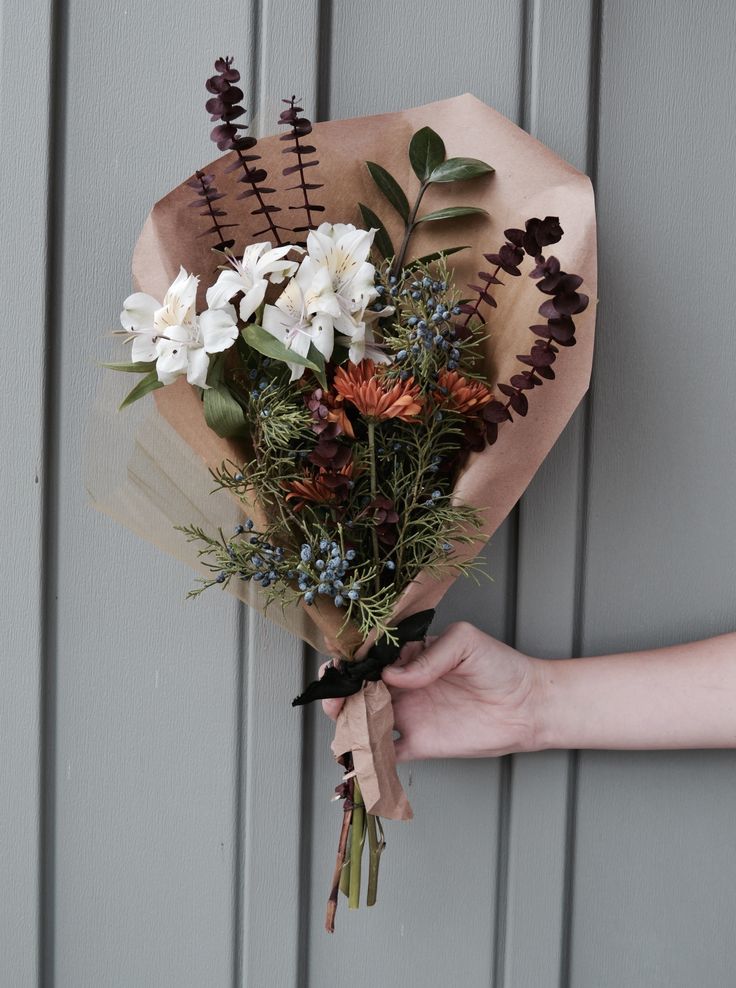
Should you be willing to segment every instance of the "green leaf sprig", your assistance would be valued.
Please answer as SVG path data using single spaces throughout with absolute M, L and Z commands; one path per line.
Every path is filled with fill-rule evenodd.
M 478 159 L 465 157 L 447 158 L 445 146 L 440 136 L 428 126 L 414 133 L 409 146 L 409 157 L 412 168 L 421 185 L 411 207 L 407 196 L 395 178 L 382 166 L 374 162 L 366 162 L 370 175 L 381 193 L 398 214 L 404 223 L 404 234 L 399 250 L 395 250 L 387 229 L 376 213 L 363 203 L 359 204 L 364 223 L 378 230 L 374 243 L 385 259 L 393 258 L 391 271 L 396 276 L 403 267 L 410 238 L 418 224 L 478 215 L 488 215 L 483 208 L 471 206 L 458 206 L 446 207 L 419 216 L 418 211 L 425 193 L 432 184 L 445 184 L 468 180 L 493 173 L 495 168 Z M 450 248 L 447 254 L 463 248 Z

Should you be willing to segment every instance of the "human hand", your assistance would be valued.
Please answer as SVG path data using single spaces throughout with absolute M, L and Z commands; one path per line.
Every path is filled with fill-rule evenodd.
M 403 647 L 399 661 L 383 670 L 382 678 L 391 691 L 394 706 L 395 728 L 401 735 L 395 746 L 398 761 L 459 757 L 487 757 L 534 749 L 536 745 L 536 706 L 540 680 L 540 661 L 527 656 L 481 632 L 468 622 L 451 624 L 439 637 L 427 639 L 427 644 L 411 643 Z M 340 699 L 323 700 L 323 709 L 331 718 L 336 719 L 344 701 Z

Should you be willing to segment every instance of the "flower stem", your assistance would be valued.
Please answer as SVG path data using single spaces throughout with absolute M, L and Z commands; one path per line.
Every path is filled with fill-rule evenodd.
M 367 814 L 367 828 L 369 851 L 369 873 L 367 891 L 367 906 L 373 906 L 376 902 L 377 895 L 378 875 L 381 854 L 385 846 L 385 841 L 383 837 L 383 831 L 378 817 L 372 814 Z
M 372 421 L 368 421 L 368 438 L 370 461 L 370 482 L 371 500 L 375 501 L 377 494 L 377 476 L 375 442 L 375 423 Z M 379 592 L 380 588 L 380 560 L 377 529 L 375 523 L 371 528 L 373 559 L 375 569 L 374 586 L 375 592 Z
M 337 908 L 339 891 L 347 847 L 348 836 L 352 815 L 352 808 L 348 802 L 348 808 L 344 810 L 335 867 L 326 911 L 325 926 L 326 931 L 332 933 L 335 928 L 335 916 Z
M 349 909 L 355 909 L 359 908 L 361 878 L 361 863 L 364 838 L 365 815 L 364 806 L 357 776 L 353 780 L 353 803 L 351 837 L 350 862 Z
M 406 225 L 404 236 L 401 246 L 393 262 L 391 270 L 391 274 L 398 277 L 401 271 L 410 238 L 416 226 L 416 217 L 422 198 L 429 184 L 425 182 L 421 185 L 416 199 Z

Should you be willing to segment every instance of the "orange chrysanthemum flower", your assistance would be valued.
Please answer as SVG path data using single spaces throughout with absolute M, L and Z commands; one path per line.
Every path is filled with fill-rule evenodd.
M 465 378 L 456 371 L 445 371 L 441 372 L 438 378 L 435 397 L 438 402 L 447 404 L 455 411 L 462 413 L 475 413 L 492 400 L 493 394 L 490 390 L 482 381 Z
M 302 479 L 284 483 L 284 488 L 287 492 L 285 501 L 292 501 L 295 512 L 301 511 L 307 503 L 326 505 L 335 504 L 341 502 L 349 489 L 353 474 L 353 465 L 351 461 L 338 471 L 329 471 L 321 470 L 316 475 L 306 471 Z
M 352 403 L 365 418 L 375 421 L 397 418 L 407 421 L 417 418 L 422 409 L 422 402 L 419 396 L 419 388 L 410 377 L 407 381 L 396 381 L 392 384 L 385 376 L 376 373 L 376 366 L 372 360 L 363 360 L 357 365 L 350 363 L 345 367 L 338 367 L 333 380 L 333 387 L 344 399 Z

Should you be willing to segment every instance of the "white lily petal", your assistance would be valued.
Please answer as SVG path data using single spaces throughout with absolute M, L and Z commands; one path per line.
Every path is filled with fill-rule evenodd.
M 372 229 L 368 231 L 354 228 L 341 234 L 337 240 L 338 249 L 342 252 L 351 256 L 355 263 L 365 262 L 368 256 L 376 231 Z
M 325 360 L 329 360 L 332 355 L 334 347 L 334 332 L 331 318 L 318 317 L 312 320 L 311 327 L 311 341 L 319 352 L 324 356 Z
M 312 340 L 311 335 L 307 330 L 292 328 L 284 340 L 286 347 L 303 357 L 307 357 Z
M 193 308 L 196 302 L 196 296 L 199 279 L 195 275 L 191 275 L 181 266 L 179 273 L 165 295 L 163 305 L 167 307 L 171 306 L 180 307 L 186 312 Z
M 303 365 L 298 365 L 287 361 L 287 365 L 291 371 L 290 383 L 300 379 L 303 375 L 306 369 Z
M 390 316 L 395 312 L 395 308 L 392 306 L 384 306 L 381 310 L 365 309 L 361 314 L 360 318 L 367 323 L 371 323 L 386 317 Z
M 231 347 L 237 338 L 238 332 L 236 314 L 233 306 L 229 305 L 221 308 L 206 310 L 199 318 L 200 333 L 204 350 L 208 353 L 219 353 Z
M 216 282 L 207 290 L 206 297 L 208 308 L 212 309 L 219 308 L 226 304 L 235 297 L 238 293 L 246 290 L 247 286 L 244 287 L 242 278 L 235 270 L 225 270 L 220 273 Z
M 377 292 L 374 279 L 375 273 L 375 267 L 367 261 L 358 266 L 350 276 L 342 281 L 339 286 L 339 292 L 342 297 L 350 300 L 353 310 L 365 307 L 377 297 Z
M 340 333 L 345 336 L 352 338 L 354 336 L 363 332 L 365 327 L 363 322 L 358 314 L 353 315 L 345 313 L 341 313 L 340 317 L 334 321 L 335 331 Z
M 382 349 L 375 345 L 366 344 L 365 348 L 364 357 L 371 360 L 376 364 L 391 364 L 391 358 Z
M 262 322 L 263 328 L 283 342 L 283 340 L 289 328 L 293 325 L 293 321 L 289 317 L 281 308 L 274 305 L 267 304 L 265 307 Z
M 188 358 L 187 347 L 167 340 L 160 340 L 157 345 L 158 355 L 156 365 L 157 376 L 160 382 L 165 385 L 171 384 L 180 376 L 187 372 L 188 364 Z
M 284 260 L 285 256 L 293 250 L 303 253 L 303 249 L 287 244 L 268 251 L 259 261 L 257 267 L 260 276 L 270 275 L 269 280 L 276 285 L 282 283 L 286 277 L 291 277 L 296 272 L 299 265 L 297 261 Z
M 140 333 L 136 335 L 132 341 L 131 354 L 131 360 L 134 362 L 149 362 L 155 360 L 157 356 L 156 344 L 152 335 Z
M 274 284 L 282 284 L 286 278 L 291 277 L 297 272 L 299 266 L 297 262 L 293 261 L 286 261 L 277 264 L 269 265 L 268 271 L 263 273 L 268 274 L 269 281 Z
M 245 294 L 239 305 L 240 318 L 246 322 L 256 311 L 263 301 L 266 291 L 268 282 L 264 279 L 261 279 L 254 284 Z
M 121 324 L 125 330 L 134 331 L 150 330 L 153 326 L 154 314 L 160 308 L 160 303 L 149 294 L 137 292 L 132 294 L 125 299 L 120 317 Z
M 189 350 L 188 357 L 187 379 L 190 384 L 198 386 L 204 389 L 207 389 L 206 379 L 209 365 L 209 358 L 206 350 L 202 347 L 194 347 Z
M 300 319 L 304 308 L 304 295 L 301 286 L 296 278 L 290 281 L 286 286 L 275 303 L 276 307 L 289 316 L 292 322 Z
M 302 265 L 295 280 L 303 293 L 304 301 L 304 307 L 309 314 L 322 313 L 336 317 L 340 314 L 341 309 L 339 300 L 333 291 L 333 282 L 330 272 L 327 267 L 317 264 L 312 259 L 310 264 L 308 258 Z
M 272 246 L 271 241 L 265 241 L 248 245 L 244 250 L 242 262 L 244 265 L 251 263 L 255 265 L 264 253 L 272 251 Z
M 331 224 L 323 223 L 315 230 L 309 230 L 307 237 L 307 251 L 309 256 L 320 263 L 324 263 L 328 255 L 335 245 L 331 234 L 332 228 Z
M 191 323 L 183 325 L 171 325 L 166 328 L 165 339 L 161 340 L 162 345 L 168 342 L 187 345 L 198 342 L 197 327 Z
M 291 332 L 284 341 L 288 349 L 290 349 L 301 356 L 306 357 L 309 351 L 311 340 L 309 335 L 302 331 Z M 287 365 L 291 370 L 290 382 L 300 379 L 306 369 L 304 365 L 292 363 L 287 361 Z

